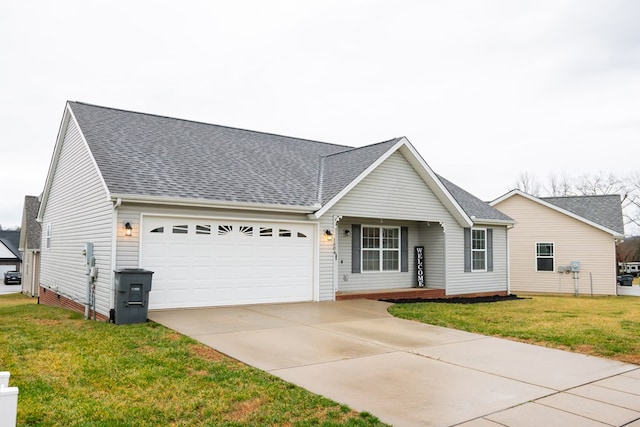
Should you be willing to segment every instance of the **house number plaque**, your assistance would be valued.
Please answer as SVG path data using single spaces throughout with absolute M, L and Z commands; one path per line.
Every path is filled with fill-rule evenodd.
M 416 262 L 417 272 L 417 287 L 425 287 L 424 266 L 424 246 L 416 246 L 415 249 Z

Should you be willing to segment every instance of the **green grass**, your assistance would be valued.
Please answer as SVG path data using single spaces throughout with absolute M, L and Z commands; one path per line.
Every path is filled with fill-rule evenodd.
M 397 304 L 389 308 L 390 313 L 398 317 L 482 334 L 507 338 L 631 363 L 640 364 L 640 297 L 584 297 L 562 296 L 534 296 L 521 299 L 497 302 L 472 304 L 426 303 Z
M 84 320 L 82 315 L 61 309 L 35 304 L 36 300 L 17 294 L 0 296 L 0 369 L 11 372 L 10 386 L 19 386 L 18 425 L 49 426 L 182 426 L 192 425 L 233 426 L 255 425 L 266 426 L 379 426 L 383 424 L 370 414 L 358 412 L 222 355 L 198 342 L 152 322 L 133 325 L 118 325 Z

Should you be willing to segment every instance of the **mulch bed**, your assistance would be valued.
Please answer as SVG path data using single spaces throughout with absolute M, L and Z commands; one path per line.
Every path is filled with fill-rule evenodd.
M 417 298 L 411 299 L 385 299 L 381 301 L 399 304 L 406 303 L 432 302 L 437 303 L 464 304 L 486 303 L 524 299 L 515 295 L 502 296 L 497 295 L 493 296 L 473 297 L 458 297 L 448 298 L 426 299 Z

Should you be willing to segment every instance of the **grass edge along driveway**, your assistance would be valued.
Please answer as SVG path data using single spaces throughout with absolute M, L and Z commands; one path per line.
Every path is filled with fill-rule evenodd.
M 501 337 L 534 344 L 640 365 L 640 298 L 628 296 L 603 296 L 599 297 L 579 296 L 543 296 L 535 295 L 517 299 L 486 303 L 464 304 L 441 302 L 425 302 L 390 305 L 389 312 L 396 317 L 492 336 Z
M 11 373 L 10 385 L 19 387 L 17 424 L 44 426 L 64 425 L 119 426 L 175 426 L 198 425 L 233 426 L 255 425 L 266 426 L 384 426 L 370 413 L 361 413 L 225 356 L 206 346 L 153 322 L 131 325 L 119 325 L 84 320 L 82 315 L 70 311 L 37 304 L 35 299 L 18 294 L 0 296 L 0 369 Z

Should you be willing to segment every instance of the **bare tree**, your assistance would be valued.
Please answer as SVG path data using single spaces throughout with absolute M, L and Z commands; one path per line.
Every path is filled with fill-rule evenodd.
M 551 173 L 548 178 L 548 183 L 544 187 L 544 192 L 550 196 L 555 197 L 561 197 L 575 195 L 575 190 L 570 178 L 564 172 L 559 176 Z
M 640 228 L 640 172 L 636 171 L 628 176 L 626 181 L 627 183 L 628 192 L 627 196 L 623 202 L 623 208 L 625 208 L 628 213 L 626 220 L 627 220 L 629 224 L 634 224 Z
M 543 197 L 547 196 L 558 197 L 582 195 L 604 195 L 619 194 L 621 198 L 621 205 L 623 212 L 623 220 L 625 227 L 632 225 L 635 233 L 640 225 L 640 172 L 637 171 L 627 176 L 618 176 L 611 172 L 601 172 L 595 173 L 586 173 L 574 178 L 563 173 L 562 175 L 550 174 L 546 183 L 542 187 L 533 174 L 526 172 L 520 174 L 516 187 L 522 191 L 537 197 Z
M 515 188 L 525 193 L 538 197 L 540 194 L 541 188 L 536 179 L 534 175 L 524 172 L 520 174 L 518 179 L 515 184 Z
M 618 177 L 613 173 L 598 172 L 600 173 L 586 173 L 578 177 L 575 186 L 578 194 L 583 195 L 598 195 L 619 194 L 625 198 L 628 191 L 626 183 L 625 185 L 625 180 Z

